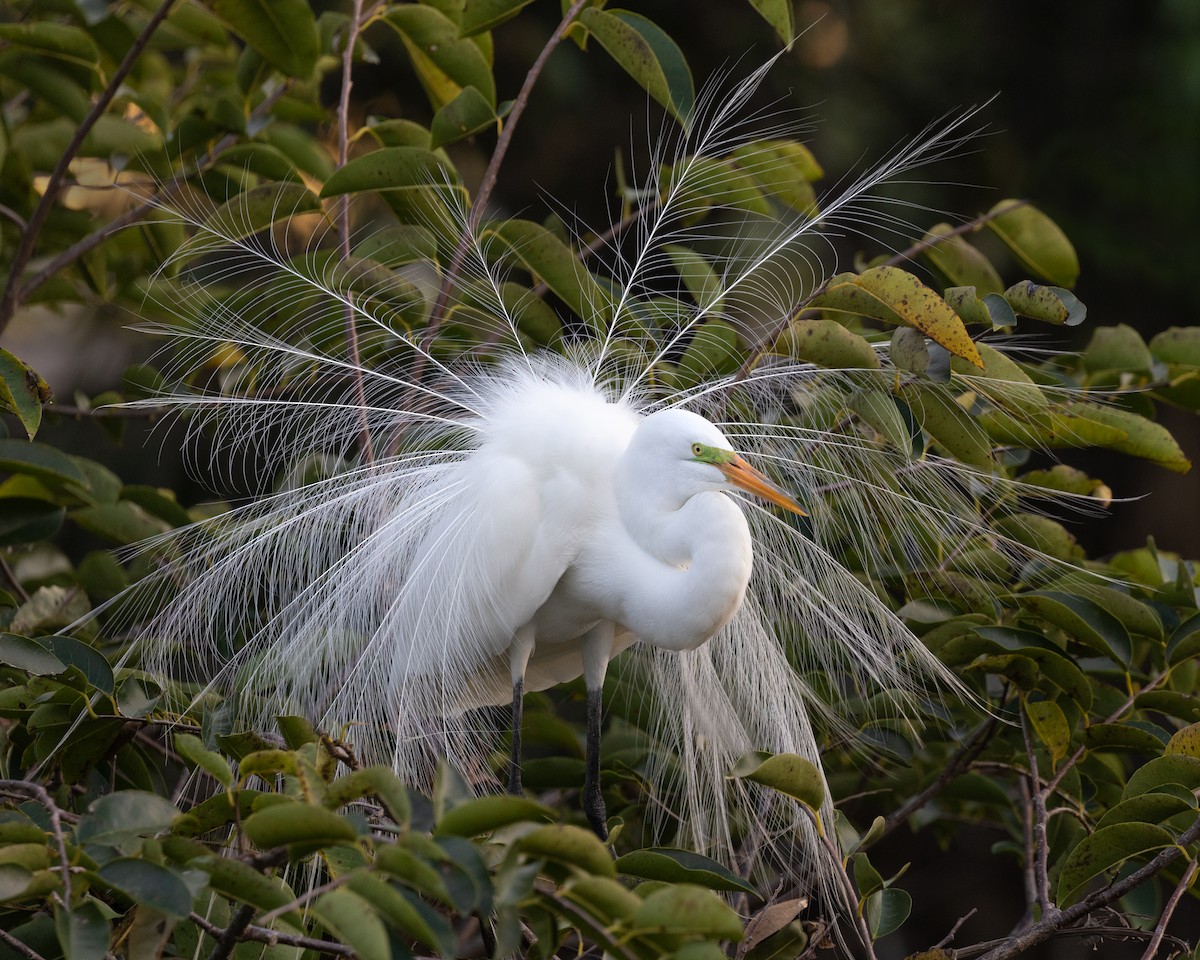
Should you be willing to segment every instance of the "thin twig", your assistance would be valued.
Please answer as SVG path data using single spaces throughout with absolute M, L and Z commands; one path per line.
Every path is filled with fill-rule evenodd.
M 1154 858 L 1126 877 L 1112 883 L 1075 904 L 1039 921 L 1020 933 L 1005 939 L 996 948 L 985 954 L 984 960 L 1009 960 L 1098 909 L 1113 902 L 1160 872 L 1184 854 L 1185 848 L 1200 838 L 1200 815 L 1179 838 L 1175 845 L 1164 848 Z
M 252 919 L 255 913 L 255 908 L 248 904 L 243 904 L 231 919 L 229 924 L 216 938 L 216 942 L 207 960 L 227 960 L 238 942 L 243 939 Z
M 815 812 L 802 805 L 802 810 L 810 819 L 818 838 L 835 869 L 835 874 L 846 900 L 846 904 L 855 920 L 858 933 L 869 960 L 876 960 L 873 942 L 864 912 L 859 909 L 858 895 L 842 861 L 841 853 L 825 832 Z
M 0 792 L 16 793 L 35 798 L 46 809 L 55 839 L 60 862 L 63 885 L 63 901 L 69 905 L 72 899 L 71 894 L 70 865 L 66 850 L 64 834 L 62 826 L 62 812 L 47 792 L 41 785 L 27 781 L 13 780 L 0 780 Z
M 1169 898 L 1153 931 L 1153 936 L 1142 956 L 1141 960 L 1153 960 L 1162 942 L 1167 927 L 1175 909 L 1195 878 L 1200 863 L 1194 859 L 1188 866 L 1176 887 Z
M 179 190 L 184 177 L 181 173 L 178 181 L 155 198 L 144 202 L 109 221 L 56 255 L 28 279 L 21 287 L 17 296 L 18 302 L 23 302 L 37 289 L 62 270 L 111 237 L 163 206 L 163 202 Z M 226 134 L 195 162 L 194 172 L 202 171 L 238 138 L 233 134 Z M 281 84 L 258 104 L 251 113 L 252 118 L 262 117 L 288 89 L 287 84 Z
M 258 925 L 248 925 L 242 932 L 239 939 L 243 941 L 252 941 L 275 945 L 293 946 L 303 949 L 310 949 L 322 953 L 345 957 L 354 957 L 354 951 L 345 945 L 334 942 L 281 932 Z M 225 935 L 226 930 L 193 911 L 188 918 L 212 937 L 219 939 Z
M 958 919 L 948 933 L 936 944 L 930 950 L 937 950 L 941 949 L 952 943 L 959 930 L 963 924 L 978 912 L 978 908 L 973 907 L 964 915 Z
M 1132 927 L 1103 925 L 1086 925 L 1054 930 L 1048 938 L 1077 936 L 1082 937 L 1110 938 L 1118 940 L 1145 940 L 1152 937 L 1152 932 Z M 1007 943 L 1009 938 L 999 938 L 948 951 L 955 960 L 970 960 Z M 1179 950 L 1185 952 L 1191 949 L 1191 945 L 1177 937 L 1168 935 L 1164 938 Z
M 1037 902 L 1042 918 L 1049 916 L 1055 909 L 1049 898 L 1047 821 L 1046 798 L 1039 774 L 1036 755 L 1025 711 L 1021 710 L 1021 726 L 1029 767 L 1030 790 L 1033 814 L 1032 829 L 1035 890 Z
M 0 569 L 6 578 L 24 603 L 30 601 L 30 596 L 16 576 L 15 572 L 2 554 L 0 554 Z
M 290 902 L 273 909 L 261 916 L 260 923 L 267 923 L 281 916 L 305 905 L 324 893 L 329 892 L 342 886 L 354 875 L 350 873 L 346 873 L 324 884 L 313 888 L 300 895 Z
M 1133 707 L 1137 698 L 1165 681 L 1169 674 L 1169 670 L 1160 674 L 1141 687 L 1137 692 L 1130 695 L 1125 702 L 1108 716 L 1103 722 L 1108 723 L 1116 722 L 1128 710 Z M 1086 751 L 1086 746 L 1080 746 L 1071 756 L 1064 761 L 1055 774 L 1046 784 L 1044 788 L 1045 797 L 1049 797 L 1055 790 L 1071 768 L 1082 758 Z
M 466 227 L 458 243 L 431 313 L 431 318 L 422 345 L 427 348 L 444 318 L 445 309 L 452 288 L 465 260 L 468 248 L 482 220 L 488 202 L 498 179 L 499 171 L 519 120 L 527 105 L 533 88 L 551 54 L 564 37 L 567 29 L 590 0 L 575 0 L 531 66 L 508 114 L 469 212 Z
M 945 233 L 923 239 L 914 243 L 909 247 L 897 253 L 884 262 L 884 266 L 895 266 L 906 261 L 911 261 L 923 251 L 944 241 L 976 230 L 988 222 L 1021 207 L 1027 206 L 1031 201 L 1025 200 L 1018 200 L 1003 207 L 978 216 Z
M 17 953 L 29 960 L 44 960 L 44 958 L 37 952 L 10 934 L 2 928 L 0 928 L 0 941 Z
M 945 789 L 953 779 L 966 770 L 988 743 L 997 726 L 997 718 L 992 716 L 968 739 L 950 759 L 934 782 L 885 818 L 885 823 L 880 838 L 888 834 Z
M 174 3 L 174 0 L 163 1 L 128 50 L 104 89 L 78 127 L 48 178 L 42 195 L 27 223 L 9 265 L 9 274 L 0 303 L 0 333 L 5 329 L 17 307 L 24 290 L 20 279 L 31 256 L 38 236 L 56 202 L 57 196 L 72 162 L 87 136 L 100 117 L 104 115 L 127 75 Z
M 355 396 L 360 422 L 360 442 L 364 460 L 369 463 L 374 461 L 374 452 L 370 433 L 365 389 L 352 291 L 347 290 L 343 307 L 345 329 Z M 348 160 L 349 140 L 349 117 L 353 56 L 362 22 L 362 0 L 354 0 L 342 55 L 342 79 L 337 118 L 338 134 L 338 167 L 344 167 Z M 351 253 L 350 198 L 346 193 L 337 199 L 337 215 L 339 247 L 342 263 L 349 263 Z

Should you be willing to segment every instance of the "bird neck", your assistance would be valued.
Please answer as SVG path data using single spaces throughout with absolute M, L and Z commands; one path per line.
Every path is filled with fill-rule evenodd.
M 723 493 L 709 490 L 680 500 L 668 491 L 647 490 L 645 484 L 636 489 L 626 489 L 618 482 L 618 507 L 628 535 L 646 552 L 645 562 L 633 565 L 628 573 L 637 580 L 626 594 L 622 622 L 643 641 L 668 650 L 692 650 L 706 641 L 732 617 L 743 597 L 751 571 L 752 555 L 748 525 L 739 507 Z

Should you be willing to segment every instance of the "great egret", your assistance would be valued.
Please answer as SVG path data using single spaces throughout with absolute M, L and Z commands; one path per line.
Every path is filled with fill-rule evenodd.
M 531 690 L 583 674 L 587 692 L 587 765 L 583 791 L 588 819 L 602 839 L 607 835 L 599 778 L 601 691 L 610 658 L 636 640 L 670 652 L 695 649 L 728 623 L 742 601 L 751 574 L 751 536 L 743 513 L 721 491 L 743 489 L 803 516 L 800 505 L 734 452 L 725 436 L 702 416 L 680 409 L 661 410 L 641 419 L 628 405 L 610 403 L 596 391 L 573 389 L 562 384 L 530 382 L 488 417 L 484 441 L 454 472 L 451 517 L 465 511 L 486 519 L 476 533 L 471 560 L 493 585 L 494 608 L 468 628 L 484 651 L 508 658 L 512 684 L 512 745 L 510 791 L 519 792 L 522 695 L 532 666 Z M 434 529 L 421 544 L 416 564 L 441 550 L 442 529 Z
M 743 816 L 773 830 L 809 826 L 796 809 L 727 774 L 751 750 L 797 753 L 820 762 L 809 711 L 836 726 L 839 700 L 857 702 L 864 723 L 882 691 L 887 710 L 908 714 L 931 687 L 954 680 L 876 593 L 869 578 L 892 569 L 932 570 L 974 543 L 1012 556 L 1024 548 L 991 534 L 980 514 L 1011 492 L 1003 477 L 927 453 L 915 458 L 908 433 L 893 444 L 852 412 L 887 395 L 896 374 L 881 349 L 846 373 L 766 350 L 740 371 L 707 369 L 736 342 L 752 345 L 785 322 L 825 273 L 813 254 L 831 231 L 864 222 L 897 225 L 871 194 L 880 184 L 958 147 L 963 118 L 919 137 L 835 196 L 767 216 L 714 197 L 714 179 L 729 175 L 718 160 L 737 150 L 737 167 L 771 183 L 789 153 L 734 122 L 759 75 L 719 102 L 709 100 L 670 164 L 660 157 L 647 194 L 657 198 L 604 285 L 582 269 L 562 287 L 588 321 L 535 350 L 525 329 L 535 297 L 504 275 L 542 235 L 527 227 L 522 239 L 492 223 L 471 232 L 452 296 L 468 349 L 454 349 L 452 323 L 435 338 L 404 328 L 405 310 L 429 299 L 419 271 L 399 274 L 353 257 L 304 256 L 236 222 L 236 211 L 178 210 L 195 234 L 179 261 L 206 264 L 155 294 L 181 322 L 157 327 L 177 348 L 167 381 L 181 383 L 219 358 L 220 390 L 180 390 L 146 401 L 190 410 L 196 433 L 215 428 L 214 464 L 293 465 L 282 489 L 164 539 L 154 613 L 139 627 L 139 650 L 148 667 L 230 690 L 252 723 L 293 711 L 349 736 L 367 757 L 388 757 L 404 776 L 423 783 L 443 756 L 478 784 L 490 780 L 499 731 L 479 721 L 474 707 L 513 703 L 512 788 L 518 787 L 520 694 L 584 675 L 588 692 L 586 807 L 594 828 L 605 831 L 597 777 L 601 682 L 611 657 L 653 694 L 640 703 L 659 746 L 644 757 L 644 776 L 667 784 L 678 838 L 728 859 Z M 799 527 L 754 500 L 730 501 L 735 488 L 811 517 Z M 677 246 L 697 240 L 697 217 L 708 216 L 702 271 Z M 856 557 L 861 579 L 834 559 L 835 552 Z M 357 340 L 345 336 L 347 314 L 355 319 Z

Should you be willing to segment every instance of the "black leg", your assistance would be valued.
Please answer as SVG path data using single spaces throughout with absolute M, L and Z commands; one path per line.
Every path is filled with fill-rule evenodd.
M 508 790 L 510 794 L 518 795 L 522 794 L 521 768 L 522 740 L 523 688 L 523 680 L 519 679 L 513 685 L 511 746 L 509 780 Z
M 589 823 L 594 831 L 601 840 L 606 840 L 608 835 L 606 810 L 601 790 L 600 779 L 600 770 L 602 702 L 602 690 L 596 689 L 587 691 L 587 723 L 586 768 L 583 793 L 583 806 Z

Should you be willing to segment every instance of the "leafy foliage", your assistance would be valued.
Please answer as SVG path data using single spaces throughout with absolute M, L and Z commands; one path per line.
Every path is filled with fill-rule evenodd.
M 934 847 L 967 821 L 1001 832 L 993 856 L 1022 866 L 1031 921 L 988 955 L 999 960 L 1114 904 L 1128 918 L 1148 908 L 1168 924 L 1163 894 L 1192 887 L 1200 832 L 1200 595 L 1194 562 L 1147 547 L 1094 561 L 1041 505 L 1062 495 L 1102 507 L 1112 496 L 1104 481 L 1030 452 L 1096 447 L 1185 471 L 1191 464 L 1155 417 L 1158 403 L 1200 409 L 1200 329 L 1175 327 L 1147 342 L 1129 325 L 1098 326 L 1079 357 L 1038 353 L 1006 338 L 1016 326 L 1083 324 L 1074 248 L 1052 220 L 1031 204 L 1005 200 L 961 228 L 935 223 L 902 254 L 883 253 L 806 291 L 753 343 L 737 323 L 712 243 L 668 249 L 674 284 L 628 308 L 668 344 L 682 311 L 706 315 L 701 332 L 653 364 L 658 383 L 684 388 L 783 356 L 845 373 L 828 407 L 787 412 L 797 423 L 846 432 L 896 453 L 898 472 L 917 476 L 931 452 L 1023 484 L 1004 503 L 975 498 L 992 535 L 930 560 L 920 545 L 888 544 L 889 569 L 873 568 L 847 531 L 845 564 L 874 587 L 977 699 L 929 709 L 923 727 L 865 692 L 840 704 L 857 737 L 850 745 L 829 734 L 825 772 L 838 812 L 822 835 L 839 843 L 847 904 L 813 903 L 758 858 L 752 824 L 739 824 L 739 856 L 728 865 L 651 839 L 656 798 L 642 783 L 648 745 L 636 711 L 613 702 L 603 788 L 624 823 L 606 848 L 563 800 L 581 781 L 578 690 L 531 699 L 526 715 L 529 797 L 474 796 L 448 766 L 425 797 L 382 767 L 363 767 L 337 731 L 313 731 L 302 718 L 280 717 L 277 731 L 238 730 L 215 696 L 184 717 L 189 692 L 121 661 L 123 638 L 108 631 L 154 555 L 72 550 L 86 536 L 120 548 L 202 519 L 167 490 L 126 484 L 108 468 L 34 440 L 49 407 L 47 383 L 16 356 L 0 350 L 0 401 L 27 439 L 0 439 L 0 543 L 10 592 L 0 594 L 0 744 L 7 779 L 0 781 L 0 951 L 33 959 L 255 954 L 563 956 L 591 949 L 622 957 L 794 956 L 829 947 L 836 916 L 869 943 L 896 932 L 933 897 L 879 871 L 876 845 L 905 826 Z M 263 277 L 273 330 L 331 310 L 288 297 L 288 277 L 335 270 L 358 301 L 399 335 L 426 338 L 447 355 L 487 354 L 485 296 L 472 297 L 454 199 L 470 195 L 448 145 L 515 129 L 528 91 L 505 103 L 493 75 L 494 27 L 521 14 L 526 2 L 403 3 L 372 6 L 363 23 L 292 0 L 183 0 L 150 6 L 54 3 L 0 23 L 2 261 L 9 265 L 0 328 L 24 305 L 108 302 L 143 311 L 187 285 L 217 246 L 263 235 L 282 252 L 280 277 Z M 549 223 L 520 219 L 484 226 L 488 252 L 511 270 L 500 294 L 530 342 L 556 348 L 613 320 L 605 279 L 590 270 L 586 242 Z M 772 133 L 687 168 L 687 218 L 716 236 L 731 210 L 742 224 L 818 212 L 822 168 L 802 144 Z M 637 11 L 574 3 L 558 34 L 610 57 L 682 126 L 692 123 L 697 98 L 684 54 L 664 30 Z M 343 65 L 404 56 L 421 88 L 421 121 L 373 116 L 331 148 L 338 111 L 320 95 Z M 306 370 L 260 370 L 234 343 L 213 344 L 192 384 L 246 394 L 304 380 Z M 820 821 L 821 775 L 798 756 L 752 757 L 734 774 L 797 799 Z M 811 491 L 833 517 L 869 513 L 870 503 L 837 486 Z M 749 4 L 787 42 L 794 29 L 790 4 Z M 153 395 L 164 375 L 145 366 L 126 375 L 126 397 Z M 365 336 L 356 348 L 370 364 L 394 360 L 395 341 Z M 351 228 L 349 197 L 386 224 L 368 235 Z M 659 198 L 623 194 L 623 222 L 633 222 Z M 309 231 L 330 241 L 292 250 L 291 234 Z M 667 186 L 684 178 L 682 159 L 661 172 Z M 225 290 L 230 299 L 264 298 L 262 290 Z M 471 197 L 480 212 L 491 188 L 486 179 Z M 82 399 L 85 414 L 116 395 Z M 82 193 L 95 182 L 127 190 Z

